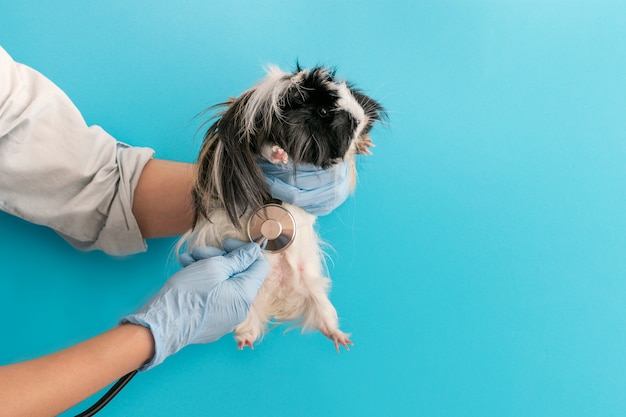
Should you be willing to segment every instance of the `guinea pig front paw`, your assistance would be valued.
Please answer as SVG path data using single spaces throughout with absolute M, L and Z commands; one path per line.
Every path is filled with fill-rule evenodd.
M 375 147 L 369 135 L 364 135 L 366 136 L 361 137 L 359 141 L 356 144 L 357 153 L 363 155 L 371 155 L 372 153 L 370 149 L 371 148 Z
M 279 146 L 276 145 L 272 147 L 270 162 L 277 164 L 279 163 L 286 164 L 288 163 L 289 159 L 287 152 Z
M 261 150 L 260 154 L 268 161 L 274 164 L 287 164 L 289 160 L 289 157 L 287 153 L 284 149 L 277 145 L 269 146 L 271 145 L 264 145 Z

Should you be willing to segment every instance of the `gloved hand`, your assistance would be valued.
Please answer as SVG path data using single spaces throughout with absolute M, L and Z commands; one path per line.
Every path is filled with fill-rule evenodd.
M 148 327 L 152 332 L 155 343 L 155 353 L 151 361 L 142 367 L 142 371 L 150 369 L 187 345 L 212 342 L 233 331 L 234 327 L 246 318 L 250 306 L 269 271 L 269 265 L 262 255 L 258 243 L 225 242 L 225 250 L 208 247 L 198 247 L 181 262 L 187 265 L 171 277 L 157 294 L 136 313 L 123 318 L 121 322 L 128 322 Z
M 294 174 L 293 163 L 281 164 L 274 164 L 264 159 L 259 159 L 258 163 L 271 189 L 272 197 L 298 206 L 317 216 L 328 214 L 343 203 L 350 193 L 350 179 L 348 163 L 342 162 L 329 168 L 324 169 L 308 164 L 299 164 Z

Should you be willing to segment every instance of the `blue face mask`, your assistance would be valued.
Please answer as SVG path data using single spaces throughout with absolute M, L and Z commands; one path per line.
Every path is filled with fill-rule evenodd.
M 258 160 L 259 165 L 271 189 L 272 197 L 288 203 L 296 205 L 317 216 L 328 214 L 343 203 L 350 193 L 350 186 L 349 163 L 342 162 L 326 169 L 319 168 L 309 164 L 300 164 L 295 172 L 291 163 L 285 164 L 274 164 L 265 160 Z

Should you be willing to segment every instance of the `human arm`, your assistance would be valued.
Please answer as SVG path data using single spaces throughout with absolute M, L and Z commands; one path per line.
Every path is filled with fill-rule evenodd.
M 152 159 L 144 167 L 134 192 L 132 211 L 144 239 L 182 235 L 192 227 L 193 217 L 193 207 L 191 197 L 191 192 L 195 178 L 195 168 L 193 164 L 157 159 Z
M 55 416 L 105 387 L 121 377 L 145 364 L 154 354 L 154 341 L 150 330 L 145 327 L 129 323 L 120 325 L 93 338 L 55 353 L 28 361 L 0 367 L 0 417 L 41 416 Z
M 50 227 L 74 246 L 82 250 L 101 250 L 114 256 L 146 251 L 146 238 L 180 235 L 191 228 L 193 217 L 191 192 L 195 176 L 194 164 L 155 159 L 153 149 L 125 145 L 99 127 L 87 124 L 80 112 L 65 93 L 46 77 L 30 67 L 16 62 L 0 46 L 0 171 L 0 209 L 30 222 Z M 326 214 L 343 202 L 348 192 L 345 163 L 328 170 L 300 166 L 293 177 L 293 167 L 262 166 L 274 197 L 302 207 L 317 215 Z
M 94 338 L 56 353 L 29 361 L 0 367 L 0 417 L 56 415 L 132 371 L 150 369 L 189 344 L 210 343 L 229 333 L 247 316 L 249 308 L 269 269 L 257 243 L 227 242 L 223 243 L 226 252 L 220 249 L 201 247 L 194 250 L 193 257 L 185 256 L 183 264 L 187 266 L 172 276 L 157 294 L 136 313 L 124 318 L 121 325 Z

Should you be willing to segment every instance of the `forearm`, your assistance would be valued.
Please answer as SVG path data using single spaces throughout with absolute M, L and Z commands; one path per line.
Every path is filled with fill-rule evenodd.
M 191 164 L 157 159 L 153 159 L 147 163 L 143 170 L 138 184 L 134 193 L 132 210 L 144 238 L 154 238 L 176 236 L 186 232 L 191 228 L 193 220 L 193 208 L 191 194 L 195 178 L 195 167 Z
M 153 356 L 154 344 L 151 332 L 147 328 L 132 324 L 124 324 L 84 342 L 56 353 L 29 361 L 0 367 L 0 416 L 14 417 L 27 416 L 55 416 L 100 390 L 126 374 L 140 367 Z

